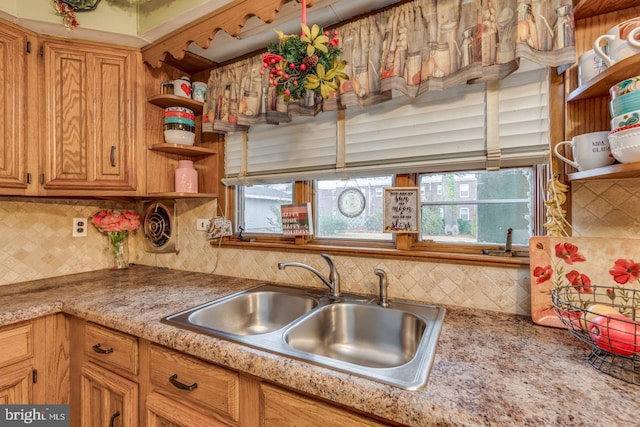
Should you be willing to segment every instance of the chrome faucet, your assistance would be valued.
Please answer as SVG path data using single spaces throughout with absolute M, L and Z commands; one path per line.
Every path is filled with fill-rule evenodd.
M 379 268 L 374 268 L 374 272 L 379 278 L 379 298 L 378 305 L 387 308 L 389 305 L 387 294 L 387 281 L 386 272 Z
M 304 263 L 292 262 L 282 262 L 278 263 L 278 269 L 283 270 L 289 266 L 302 268 L 310 271 L 316 275 L 330 290 L 330 294 L 335 297 L 341 297 L 340 282 L 340 277 L 331 258 L 330 258 L 328 254 L 320 254 L 328 263 L 330 270 L 328 278 L 314 268 Z

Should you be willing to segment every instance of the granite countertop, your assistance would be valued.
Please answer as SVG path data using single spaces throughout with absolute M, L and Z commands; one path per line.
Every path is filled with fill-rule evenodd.
M 589 366 L 585 360 L 589 351 L 565 330 L 537 326 L 527 317 L 452 307 L 447 308 L 434 363 L 427 386 L 418 391 L 408 391 L 220 339 L 213 338 L 160 323 L 162 317 L 261 283 L 253 280 L 142 266 L 119 271 L 103 270 L 0 287 L 0 326 L 54 313 L 65 312 L 193 355 L 212 362 L 403 424 L 418 426 L 637 426 L 640 418 L 640 387 L 608 376 Z

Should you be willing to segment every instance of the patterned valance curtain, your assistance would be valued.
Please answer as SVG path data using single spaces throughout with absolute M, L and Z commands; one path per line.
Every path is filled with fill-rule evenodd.
M 304 99 L 288 102 L 269 85 L 268 77 L 260 74 L 263 66 L 262 55 L 257 55 L 212 71 L 209 82 L 204 129 L 221 131 L 240 130 L 256 123 L 277 123 L 290 121 L 293 114 L 314 115 L 321 111 L 357 105 L 364 107 L 391 99 L 398 92 L 412 98 L 429 91 L 440 91 L 462 84 L 502 79 L 517 70 L 521 57 L 547 66 L 561 66 L 575 62 L 574 25 L 571 0 L 416 0 L 337 27 L 343 51 L 341 56 L 348 64 L 345 70 L 351 79 L 342 83 L 339 91 L 326 100 L 311 95 Z

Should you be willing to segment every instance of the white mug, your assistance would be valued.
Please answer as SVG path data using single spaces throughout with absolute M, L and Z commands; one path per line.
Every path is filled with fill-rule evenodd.
M 607 66 L 611 66 L 615 63 L 640 52 L 640 17 L 636 17 L 623 22 L 613 27 L 604 35 L 599 36 L 594 43 L 593 49 L 600 58 L 604 61 Z M 603 50 L 601 43 L 606 40 L 606 48 Z
M 167 90 L 172 90 L 174 95 L 180 96 L 182 97 L 191 98 L 192 89 L 190 81 L 188 77 L 182 77 L 182 78 L 170 81 L 166 81 L 162 82 L 161 87 L 161 93 L 165 93 Z
M 598 75 L 608 67 L 601 58 L 596 53 L 592 48 L 579 56 L 578 67 L 578 85 L 583 86 L 587 82 Z
M 592 169 L 607 166 L 613 164 L 615 159 L 612 155 L 608 139 L 609 131 L 588 133 L 574 136 L 571 141 L 562 141 L 555 145 L 554 152 L 557 157 L 580 171 Z M 568 145 L 572 147 L 573 161 L 568 159 L 559 153 L 559 148 L 564 145 Z
M 204 102 L 206 98 L 207 84 L 208 83 L 200 82 L 193 82 L 192 85 L 192 99 L 193 99 L 197 101 Z

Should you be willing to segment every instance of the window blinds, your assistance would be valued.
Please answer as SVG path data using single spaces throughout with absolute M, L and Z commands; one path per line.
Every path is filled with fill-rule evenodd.
M 416 98 L 398 96 L 387 102 L 366 108 L 351 107 L 345 112 L 324 112 L 314 117 L 295 117 L 289 124 L 252 126 L 247 133 L 229 133 L 226 138 L 225 167 L 225 185 L 278 182 L 322 178 L 344 178 L 376 174 L 493 169 L 508 166 L 528 166 L 547 162 L 549 146 L 549 68 L 523 60 L 518 70 L 502 80 L 470 85 L 460 85 L 442 92 L 429 92 Z

